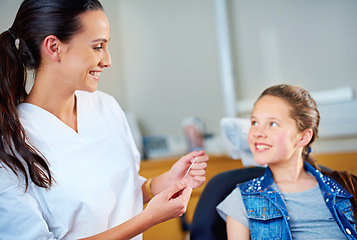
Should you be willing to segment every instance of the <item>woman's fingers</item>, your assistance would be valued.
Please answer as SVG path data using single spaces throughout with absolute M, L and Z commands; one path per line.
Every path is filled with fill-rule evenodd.
M 190 162 L 191 164 L 196 157 L 196 161 L 200 161 L 202 160 L 198 160 L 203 156 L 207 156 L 205 155 L 205 151 L 194 151 L 181 157 L 180 160 L 186 162 L 190 164 Z
M 194 157 L 196 158 L 196 163 L 200 163 L 207 162 L 209 159 L 208 155 L 203 154 L 203 155 L 198 156 Z
M 146 211 L 150 212 L 150 216 L 152 216 L 154 221 L 158 223 L 180 216 L 186 211 L 189 200 L 192 192 L 192 188 L 188 184 L 186 180 L 181 181 L 183 182 L 178 182 L 174 184 L 154 197 L 148 204 L 145 210 Z
M 205 176 L 206 171 L 204 170 L 193 170 L 191 169 L 189 173 L 192 177 L 199 176 Z

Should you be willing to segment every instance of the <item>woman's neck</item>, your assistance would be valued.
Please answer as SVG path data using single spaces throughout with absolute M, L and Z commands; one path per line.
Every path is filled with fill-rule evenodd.
M 77 132 L 78 129 L 77 124 L 77 102 L 76 97 L 74 91 L 67 91 L 60 87 L 51 85 L 51 81 L 47 81 L 40 77 L 36 77 L 35 82 L 29 94 L 26 98 L 24 102 L 33 104 L 53 114 L 64 123 L 71 128 Z

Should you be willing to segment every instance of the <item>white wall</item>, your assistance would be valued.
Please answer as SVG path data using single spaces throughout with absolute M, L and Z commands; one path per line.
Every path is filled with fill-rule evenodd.
M 271 85 L 284 82 L 299 84 L 310 91 L 334 88 L 340 85 L 351 85 L 357 91 L 357 70 L 356 66 L 357 60 L 357 1 L 353 0 L 271 0 L 267 1 L 261 0 L 250 1 L 246 0 L 231 0 L 232 29 L 235 46 L 237 89 L 238 98 L 249 98 Z
M 13 1 L 0 0 L 1 7 L 0 10 L 0 31 L 2 32 L 6 30 L 11 26 L 16 15 L 16 13 L 22 1 L 23 0 L 11 0 Z
M 223 114 L 223 109 L 219 78 L 219 72 L 215 36 L 215 26 L 213 14 L 213 5 L 211 1 L 203 0 L 182 0 L 178 1 L 158 0 L 152 1 L 142 0 L 126 1 L 128 0 L 119 1 L 118 14 L 120 38 L 119 42 L 122 60 L 120 65 L 125 83 L 126 99 L 126 109 L 136 114 L 142 125 L 145 134 L 182 134 L 181 119 L 190 116 L 196 116 L 204 119 L 208 131 L 217 131 L 219 121 Z
M 181 121 L 186 116 L 198 116 L 204 120 L 207 131 L 219 134 L 219 120 L 224 114 L 223 100 L 220 81 L 213 0 L 101 0 L 111 24 L 111 40 L 110 47 L 113 63 L 112 67 L 103 73 L 99 88 L 115 96 L 125 110 L 138 116 L 144 135 L 165 134 L 182 134 Z M 322 90 L 344 85 L 352 86 L 357 92 L 357 25 L 357 1 L 353 0 L 254 0 L 227 0 L 231 27 L 234 69 L 237 100 L 250 98 L 255 99 L 263 89 L 273 84 L 286 83 L 298 84 L 310 91 Z M 357 137 L 335 139 L 322 139 L 317 144 L 319 151 L 357 150 Z M 0 1 L 2 5 L 0 12 L 0 30 L 6 30 L 11 24 L 21 0 Z

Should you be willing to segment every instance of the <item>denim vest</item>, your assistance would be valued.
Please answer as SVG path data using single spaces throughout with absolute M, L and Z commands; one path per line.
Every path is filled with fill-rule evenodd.
M 268 166 L 264 175 L 239 185 L 242 196 L 248 215 L 252 240 L 257 239 L 261 240 L 266 239 L 292 239 L 290 228 L 290 221 L 287 209 L 281 194 L 272 188 L 273 180 L 271 171 Z M 348 239 L 357 239 L 357 234 L 355 226 L 355 220 L 353 214 L 353 209 L 349 200 L 353 196 L 345 190 L 335 181 L 314 168 L 309 164 L 305 162 L 304 165 L 305 170 L 314 176 L 318 183 L 324 199 L 327 206 L 338 225 Z

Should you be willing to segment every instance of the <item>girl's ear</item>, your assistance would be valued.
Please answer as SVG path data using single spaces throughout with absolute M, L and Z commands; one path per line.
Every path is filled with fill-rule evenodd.
M 46 37 L 43 42 L 43 49 L 45 54 L 50 58 L 55 61 L 60 61 L 61 53 L 61 47 L 62 43 L 57 37 L 53 35 L 50 35 Z
M 303 147 L 304 147 L 309 144 L 313 136 L 313 130 L 311 129 L 307 129 L 303 131 L 298 143 L 298 146 Z

